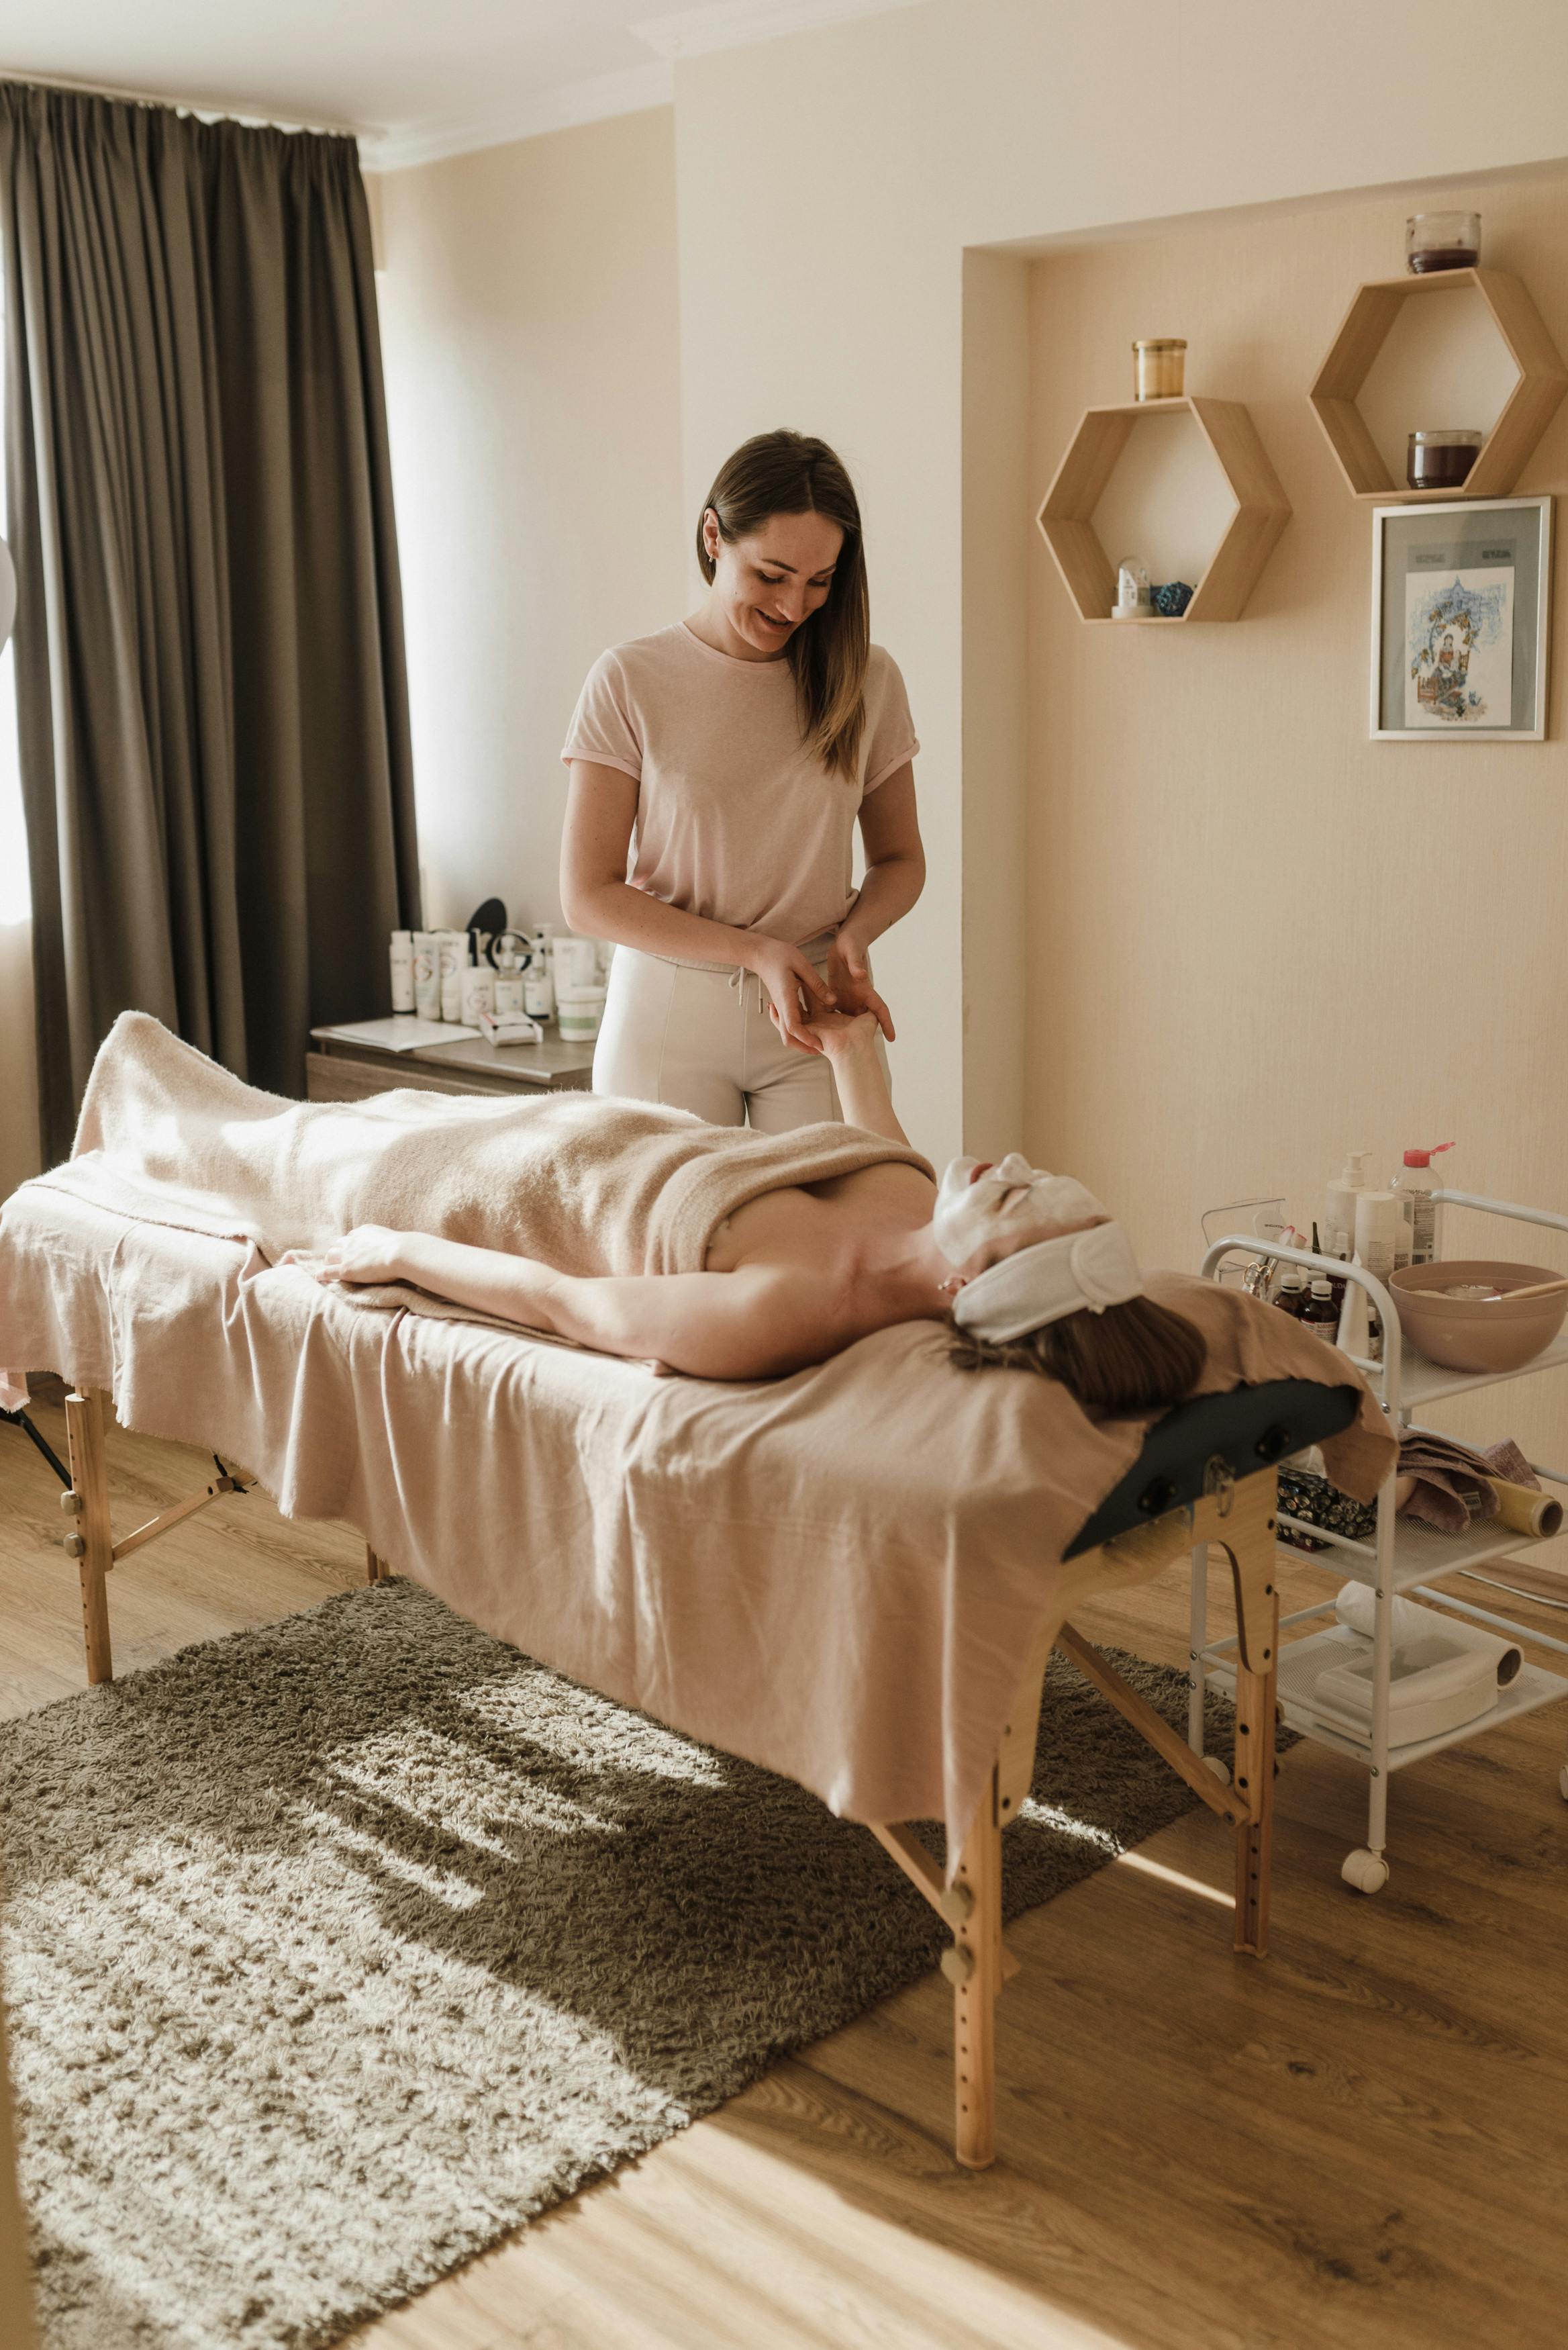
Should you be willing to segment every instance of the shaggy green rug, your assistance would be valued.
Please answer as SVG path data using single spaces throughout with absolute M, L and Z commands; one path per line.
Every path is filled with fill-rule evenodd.
M 310 2350 L 411 2294 L 586 2182 L 638 2155 L 935 1963 L 946 1935 L 865 1829 L 837 1821 L 797 1785 L 698 1745 L 570 1683 L 472 1627 L 410 1583 L 348 1594 L 266 1628 L 187 1649 L 165 1664 L 0 1727 L 0 1847 L 10 1887 L 4 1940 L 23 2148 L 47 2350 Z M 1008 1914 L 1044 1901 L 1192 1806 L 1187 1789 L 1059 1659 L 1047 1694 L 1033 1801 L 1004 1840 Z M 1186 1704 L 1181 1676 L 1122 1657 L 1121 1669 L 1175 1721 Z

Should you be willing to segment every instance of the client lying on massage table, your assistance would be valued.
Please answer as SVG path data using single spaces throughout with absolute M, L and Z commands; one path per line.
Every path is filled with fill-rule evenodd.
M 1087 1409 L 1114 1415 L 1153 1413 L 1190 1394 L 1204 1367 L 1205 1341 L 1190 1321 L 1143 1296 L 1140 1273 L 1123 1232 L 1075 1180 L 1040 1173 L 1013 1153 L 998 1164 L 955 1159 L 937 1188 L 920 1165 L 884 1161 L 818 1182 L 787 1181 L 742 1203 L 713 1232 L 701 1272 L 577 1277 L 524 1255 L 376 1225 L 358 1226 L 326 1251 L 317 1277 L 349 1284 L 406 1283 L 459 1305 L 606 1352 L 713 1378 L 742 1379 L 786 1374 L 826 1360 L 873 1332 L 907 1322 L 953 1320 L 961 1334 L 951 1357 L 963 1367 L 1024 1367 L 1057 1379 Z M 875 1016 L 826 1014 L 811 1030 L 830 1061 L 847 1124 L 905 1145 L 876 1049 Z
M 289 1516 L 350 1520 L 372 1553 L 546 1665 L 715 1749 L 786 1773 L 869 1829 L 951 1930 L 959 2159 L 989 2161 L 994 2109 L 992 2007 L 1002 1984 L 1001 1834 L 1030 1793 L 1046 1659 L 1061 1646 L 1236 1834 L 1236 1946 L 1261 1953 L 1266 1939 L 1276 1630 L 1274 1460 L 1314 1440 L 1347 1492 L 1376 1493 L 1396 1447 L 1348 1359 L 1239 1289 L 1137 1269 L 1120 1233 L 1079 1188 L 1010 1159 L 992 1170 L 957 1160 L 941 1181 L 901 1137 L 862 1021 L 817 1023 L 849 1119 L 774 1135 L 713 1127 L 664 1106 L 568 1094 L 519 1101 L 399 1091 L 347 1105 L 289 1101 L 254 1090 L 141 1014 L 125 1014 L 101 1047 L 71 1159 L 0 1203 L 0 1361 L 68 1374 L 67 1544 L 78 1566 L 90 1678 L 112 1677 L 106 1584 L 142 1546 L 245 1482 L 220 1463 L 244 1461 Z M 1212 1543 L 1230 1565 L 1238 1623 L 1235 1774 L 1224 1784 L 1072 1628 L 1083 1598 L 1142 1582 Z M 109 1390 L 122 1424 L 214 1449 L 218 1477 L 129 1532 L 112 1523 L 103 1416 Z M 942 1864 L 907 1824 L 937 1816 L 948 1830 Z M 972 1378 L 953 1365 L 1027 1367 L 1048 1377 Z M 705 1377 L 650 1377 L 647 1358 Z

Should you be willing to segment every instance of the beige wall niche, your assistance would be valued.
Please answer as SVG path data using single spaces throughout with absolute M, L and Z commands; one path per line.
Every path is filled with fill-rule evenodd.
M 1348 1146 L 1370 1149 L 1369 1172 L 1386 1182 L 1407 1147 L 1459 1139 L 1442 1166 L 1455 1186 L 1568 1211 L 1568 1099 L 1558 1080 L 1559 1040 L 1568 1021 L 1568 754 L 1563 747 L 1568 630 L 1559 560 L 1545 743 L 1374 743 L 1367 739 L 1372 510 L 1351 498 L 1304 394 L 1357 283 L 1397 271 L 1406 209 L 1423 207 L 1419 189 L 1321 210 L 1196 224 L 1035 261 L 1032 270 L 1031 472 L 1043 488 L 1085 403 L 1117 394 L 1131 338 L 1154 317 L 1189 338 L 1189 388 L 1246 400 L 1295 511 L 1240 625 L 1179 633 L 1083 629 L 1044 546 L 1030 553 L 1026 1148 L 1045 1164 L 1067 1166 L 1124 1209 L 1150 1260 L 1194 1266 L 1201 1209 L 1249 1194 L 1285 1192 L 1300 1222 L 1314 1218 Z M 1568 170 L 1560 167 L 1464 192 L 1431 189 L 1424 204 L 1473 203 L 1482 213 L 1487 258 L 1523 278 L 1555 338 L 1568 338 Z M 1543 1459 L 1562 1459 L 1549 1398 L 1522 1387 L 1487 1405 L 1489 1432 L 1533 1430 Z M 1469 1253 L 1568 1263 L 1568 1244 L 1469 1218 Z M 1568 407 L 1536 446 L 1516 494 L 1568 489 Z
M 560 921 L 557 873 L 566 781 L 558 752 L 585 673 L 606 646 L 679 619 L 686 608 L 685 519 L 680 480 L 680 382 L 672 114 L 661 108 L 379 177 L 375 207 L 384 269 L 379 277 L 408 636 L 420 833 L 431 920 L 462 922 L 484 895 L 504 896 L 515 922 Z

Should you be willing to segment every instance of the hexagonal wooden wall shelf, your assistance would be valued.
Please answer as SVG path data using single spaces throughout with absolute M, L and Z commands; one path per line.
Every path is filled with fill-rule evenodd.
M 1183 621 L 1222 621 L 1239 619 L 1293 510 L 1243 403 L 1188 396 L 1085 410 L 1037 515 L 1037 523 L 1083 620 L 1114 625 L 1170 627 Z M 1094 513 L 1140 419 L 1184 411 L 1193 417 L 1235 500 L 1236 511 L 1217 542 L 1184 614 L 1112 622 L 1116 571 L 1092 525 Z
M 1511 491 L 1568 388 L 1568 370 L 1521 281 L 1507 272 L 1480 267 L 1429 273 L 1365 284 L 1359 288 L 1310 391 L 1310 401 L 1350 489 L 1359 499 L 1414 502 L 1501 495 Z M 1358 396 L 1407 300 L 1431 298 L 1463 287 L 1477 289 L 1518 372 L 1518 381 L 1499 413 L 1462 487 L 1416 491 L 1394 480 L 1357 405 Z

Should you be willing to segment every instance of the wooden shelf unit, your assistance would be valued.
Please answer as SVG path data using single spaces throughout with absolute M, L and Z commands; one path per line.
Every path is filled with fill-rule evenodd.
M 1189 395 L 1085 410 L 1036 516 L 1037 524 L 1083 621 L 1118 627 L 1174 627 L 1185 621 L 1225 621 L 1239 619 L 1293 510 L 1244 404 Z M 1183 615 L 1120 621 L 1112 619 L 1116 572 L 1093 526 L 1094 513 L 1140 419 L 1184 411 L 1194 419 L 1235 500 L 1235 512 L 1220 536 Z
M 1412 275 L 1361 285 L 1312 387 L 1308 399 L 1353 494 L 1364 501 L 1426 502 L 1500 496 L 1510 493 L 1568 389 L 1568 370 L 1522 282 L 1508 272 L 1480 267 Z M 1463 288 L 1478 290 L 1519 377 L 1478 454 L 1463 487 L 1415 490 L 1394 480 L 1357 405 L 1358 396 L 1407 300 L 1430 298 Z

